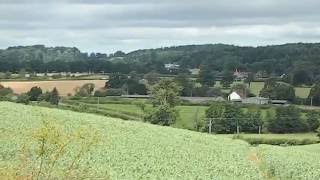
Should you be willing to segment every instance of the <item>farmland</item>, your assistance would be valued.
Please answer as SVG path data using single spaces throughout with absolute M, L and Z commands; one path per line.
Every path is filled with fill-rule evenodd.
M 15 138 L 9 138 L 9 136 L 1 136 L 1 146 L 0 150 L 1 158 L 0 169 L 13 166 L 15 162 L 13 156 L 19 149 L 22 145 L 30 142 L 26 134 L 33 129 L 40 128 L 43 118 L 48 118 L 56 123 L 62 124 L 68 131 L 78 128 L 98 129 L 104 142 L 93 149 L 89 159 L 94 162 L 91 173 L 95 175 L 102 176 L 106 173 L 112 179 L 210 179 L 214 178 L 225 179 L 233 179 L 237 177 L 243 179 L 255 179 L 260 178 L 257 167 L 247 160 L 247 154 L 250 149 L 249 145 L 243 142 L 214 136 L 171 128 L 161 127 L 138 122 L 126 121 L 99 116 L 60 110 L 42 108 L 19 105 L 8 103 L 0 103 L 1 123 L 1 135 L 13 133 Z M 17 119 L 17 116 L 22 118 Z
M 0 170 L 9 170 L 19 162 L 17 157 L 19 150 L 32 142 L 28 134 L 41 127 L 44 120 L 48 120 L 52 123 L 60 124 L 64 131 L 71 131 L 75 129 L 84 129 L 95 130 L 102 140 L 97 147 L 91 149 L 90 153 L 81 160 L 79 166 L 85 166 L 89 164 L 91 168 L 87 169 L 86 175 L 93 177 L 107 177 L 111 179 L 270 179 L 319 179 L 320 175 L 319 158 L 319 145 L 295 147 L 285 147 L 265 146 L 251 147 L 245 142 L 224 137 L 199 133 L 167 127 L 156 126 L 138 122 L 109 118 L 101 116 L 79 113 L 63 110 L 52 109 L 1 102 L 0 106 L 1 120 L 0 152 L 1 156 Z M 70 149 L 70 153 L 59 161 L 59 170 L 71 160 L 67 157 L 76 155 L 77 147 L 76 145 Z M 59 174 L 58 170 L 53 172 L 52 176 Z M 6 175 L 1 171 L 0 175 Z M 23 175 L 24 171 L 19 173 Z
M 58 81 L 11 81 L 13 82 L 8 81 L 4 82 L 0 82 L 0 84 L 1 84 L 6 87 L 10 87 L 14 92 L 19 94 L 28 92 L 32 87 L 37 86 L 41 88 L 44 92 L 46 91 L 50 91 L 55 87 L 56 87 L 61 95 L 65 96 L 69 94 L 74 94 L 74 90 L 76 87 L 80 87 L 85 84 L 88 83 L 94 83 L 97 88 L 100 88 L 105 86 L 105 80 L 60 80 Z

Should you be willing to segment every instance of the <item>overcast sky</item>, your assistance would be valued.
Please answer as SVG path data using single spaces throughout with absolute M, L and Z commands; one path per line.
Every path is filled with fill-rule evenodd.
M 51 0 L 0 0 L 0 48 L 5 48 L 9 46 L 43 44 L 47 46 L 66 46 L 77 47 L 84 52 L 98 52 L 111 53 L 117 50 L 129 51 L 144 48 L 152 48 L 177 45 L 194 44 L 223 43 L 249 46 L 280 44 L 290 42 L 320 42 L 320 0 Z

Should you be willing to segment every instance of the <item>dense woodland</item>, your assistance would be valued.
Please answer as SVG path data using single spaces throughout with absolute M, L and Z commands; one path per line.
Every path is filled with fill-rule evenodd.
M 308 44 L 299 43 L 295 44 L 291 44 L 257 47 L 240 47 L 236 46 L 219 44 L 211 45 L 194 45 L 171 47 L 155 49 L 139 50 L 126 54 L 120 51 L 112 54 L 90 53 L 91 54 L 80 52 L 77 48 L 59 47 L 50 48 L 42 45 L 11 47 L 0 51 L 0 72 L 17 72 L 24 69 L 30 72 L 102 72 L 116 72 L 127 73 L 134 71 L 141 73 L 146 73 L 151 71 L 155 71 L 159 73 L 168 73 L 164 67 L 164 63 L 176 63 L 182 66 L 180 71 L 185 71 L 190 68 L 202 68 L 206 67 L 213 71 L 221 72 L 226 71 L 234 71 L 236 68 L 242 71 L 259 72 L 263 72 L 268 75 L 296 74 L 301 75 L 306 83 L 319 79 L 320 71 L 320 44 Z

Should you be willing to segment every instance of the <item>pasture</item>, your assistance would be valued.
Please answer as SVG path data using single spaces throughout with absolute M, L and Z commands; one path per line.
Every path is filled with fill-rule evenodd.
M 75 94 L 74 90 L 76 87 L 80 87 L 85 84 L 87 83 L 91 83 L 95 84 L 96 88 L 101 88 L 105 86 L 105 80 L 60 80 L 58 81 L 15 81 L 9 82 L 11 81 L 0 82 L 0 84 L 1 84 L 6 87 L 10 87 L 14 92 L 15 93 L 19 94 L 28 92 L 32 87 L 37 86 L 41 88 L 44 92 L 46 91 L 50 91 L 55 87 L 57 88 L 61 96 L 66 96 L 69 94 Z

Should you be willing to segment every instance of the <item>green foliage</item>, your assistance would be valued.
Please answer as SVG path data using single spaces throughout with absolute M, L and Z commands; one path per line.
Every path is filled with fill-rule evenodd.
M 287 133 L 304 132 L 308 130 L 308 126 L 307 125 L 301 118 L 300 110 L 299 109 L 294 107 L 295 106 L 291 106 L 287 107 L 280 107 L 276 109 L 276 114 L 275 118 L 273 118 L 269 119 L 268 129 L 270 132 L 277 133 Z
M 13 90 L 10 88 L 6 88 L 0 84 L 0 96 L 6 96 L 12 94 L 13 94 Z
M 42 155 L 44 160 L 41 176 L 46 179 L 47 170 L 51 163 L 50 157 L 54 157 L 57 149 L 70 140 L 70 144 L 66 148 L 63 155 L 57 162 L 51 174 L 52 179 L 62 179 L 69 174 L 68 168 L 84 146 L 89 143 L 92 136 L 99 132 L 99 139 L 103 141 L 91 147 L 89 151 L 82 155 L 73 167 L 78 168 L 73 170 L 69 179 L 173 179 L 234 179 L 234 178 L 251 180 L 262 179 L 257 167 L 252 165 L 247 156 L 251 148 L 247 143 L 230 139 L 182 130 L 174 128 L 165 128 L 144 123 L 128 121 L 123 121 L 106 117 L 54 109 L 20 105 L 11 103 L 1 103 L 0 108 L 1 119 L 0 128 L 0 152 L 1 156 L 0 171 L 6 173 L 6 169 L 12 167 L 20 162 L 19 158 L 19 148 L 26 143 L 34 156 L 33 161 L 25 161 L 31 166 L 39 170 L 39 163 L 41 159 L 37 158 L 41 143 L 41 138 L 45 134 L 48 139 L 45 148 L 51 150 L 53 156 Z M 40 132 L 40 138 L 31 141 L 26 134 L 29 134 L 29 130 Z M 74 136 L 79 129 L 85 129 L 81 136 Z M 43 128 L 43 119 L 51 123 Z M 87 168 L 89 171 L 80 171 Z M 56 146 L 55 142 L 59 142 Z M 71 175 L 79 175 L 74 177 Z
M 179 117 L 179 113 L 177 110 L 177 109 L 171 107 L 167 104 L 163 104 L 165 105 L 160 105 L 150 111 L 145 114 L 144 119 L 144 120 L 149 122 L 153 124 L 156 124 L 164 126 L 169 126 L 175 123 L 176 121 Z
M 157 83 L 159 80 L 159 74 L 155 72 L 150 72 L 144 75 L 144 79 L 146 79 L 149 85 L 153 85 Z
M 21 94 L 17 97 L 16 102 L 19 103 L 25 104 L 29 104 L 30 100 L 30 96 L 28 94 L 22 93 L 24 94 Z
M 210 86 L 214 86 L 215 84 L 215 75 L 211 68 L 208 66 L 202 66 L 201 65 L 199 74 L 198 78 L 198 82 L 199 82 L 203 85 Z
M 167 105 L 167 104 L 171 107 L 173 107 L 177 105 L 180 101 L 179 95 L 180 93 L 181 87 L 177 85 L 174 81 L 170 80 L 164 79 L 155 85 L 151 87 L 151 94 L 153 98 L 153 103 L 155 106 L 158 105 Z
M 314 132 L 319 128 L 320 124 L 320 116 L 318 112 L 314 111 L 309 111 L 306 115 L 307 119 L 307 123 L 310 131 Z
M 123 91 L 122 89 L 117 89 L 109 88 L 111 89 L 107 89 L 106 92 L 106 96 L 120 96 L 125 93 Z
M 269 79 L 269 80 L 265 82 L 264 88 L 260 91 L 260 96 L 276 100 L 287 100 L 293 102 L 295 98 L 295 91 L 294 87 L 288 84 L 284 83 L 279 83 L 272 79 Z
M 194 83 L 190 80 L 188 75 L 187 74 L 183 74 L 182 73 L 178 74 L 175 78 L 175 82 L 181 87 L 181 96 L 192 96 L 193 94 Z
M 319 106 L 320 104 L 320 83 L 317 83 L 316 85 L 311 88 L 310 93 L 308 98 L 311 99 L 312 97 L 313 105 L 315 105 Z
M 240 95 L 242 96 L 240 97 L 247 97 L 251 94 L 250 90 L 247 86 L 246 84 L 238 83 L 234 84 L 231 88 L 231 92 L 236 92 Z
M 50 94 L 49 97 L 48 102 L 49 102 L 53 105 L 58 105 L 59 103 L 59 101 L 60 99 L 58 90 L 55 88 L 54 88 Z
M 107 90 L 105 89 L 98 89 L 100 90 L 96 90 L 94 93 L 94 97 L 106 97 L 107 95 Z
M 292 84 L 296 86 L 305 84 L 306 85 L 312 85 L 312 78 L 310 74 L 311 73 L 304 69 L 299 69 L 301 68 L 297 69 L 293 72 L 292 79 Z
M 77 87 L 75 90 L 75 96 L 87 97 L 92 95 L 93 92 L 95 88 L 95 84 L 91 83 L 86 83 L 88 84 L 85 84 L 81 87 Z
M 233 72 L 229 71 L 224 71 L 222 75 L 221 83 L 224 88 L 229 88 L 233 82 L 234 81 L 234 77 Z
M 114 88 L 119 89 L 117 88 L 122 88 L 122 87 L 126 82 L 128 78 L 128 76 L 120 73 L 114 73 L 109 76 L 109 80 L 107 84 L 108 86 L 108 88 Z
M 40 87 L 36 87 L 36 85 L 34 88 L 33 86 L 27 94 L 30 98 L 30 101 L 37 101 L 38 99 L 42 94 L 42 89 Z
M 296 138 L 275 138 L 257 137 L 258 136 L 252 137 L 240 135 L 236 135 L 232 138 L 237 139 L 243 140 L 245 141 L 252 145 L 268 144 L 269 145 L 288 146 L 293 146 L 304 145 L 315 144 L 319 143 L 319 140 L 317 139 L 310 139 L 304 138 L 306 139 Z
M 153 98 L 153 108 L 145 114 L 144 119 L 146 121 L 150 122 L 154 124 L 158 124 L 166 126 L 168 126 L 175 123 L 175 122 L 178 117 L 178 112 L 175 108 L 175 107 L 179 102 L 180 101 L 179 97 L 180 89 L 181 89 L 174 81 L 168 80 L 161 80 L 158 84 L 154 85 L 151 89 L 151 94 Z
M 29 141 L 24 142 L 25 144 L 21 145 L 21 148 L 19 156 L 19 161 L 16 167 L 7 167 L 7 172 L 4 178 L 21 179 L 75 179 L 82 178 L 90 174 L 91 178 L 94 178 L 94 172 L 89 166 L 91 162 L 86 159 L 92 148 L 102 141 L 101 140 L 97 131 L 92 129 L 80 129 L 72 131 L 65 131 L 62 125 L 56 124 L 51 121 L 43 121 L 43 125 L 26 136 L 29 136 Z M 87 167 L 79 166 L 83 161 L 87 163 Z M 0 170 L 0 178 L 1 174 L 2 169 Z M 78 148 L 76 150 L 72 148 Z
M 316 150 L 319 145 L 298 146 L 286 147 L 279 147 L 267 145 L 260 145 L 257 149 L 257 153 L 261 169 L 264 173 L 265 179 L 295 179 L 293 180 L 304 179 L 308 180 L 311 179 L 320 179 L 320 163 L 319 165 L 320 159 L 319 152 L 315 151 L 311 153 L 308 149 L 309 148 Z
M 239 107 L 230 104 L 224 103 L 223 104 L 217 103 L 213 103 L 206 112 L 206 118 L 210 120 L 211 118 L 212 120 L 212 125 L 211 127 L 213 132 L 221 134 L 221 133 L 230 134 L 235 133 L 237 130 L 237 125 L 240 127 L 243 116 L 243 114 Z M 205 132 L 208 129 L 210 124 L 207 124 L 207 125 L 204 130 Z

